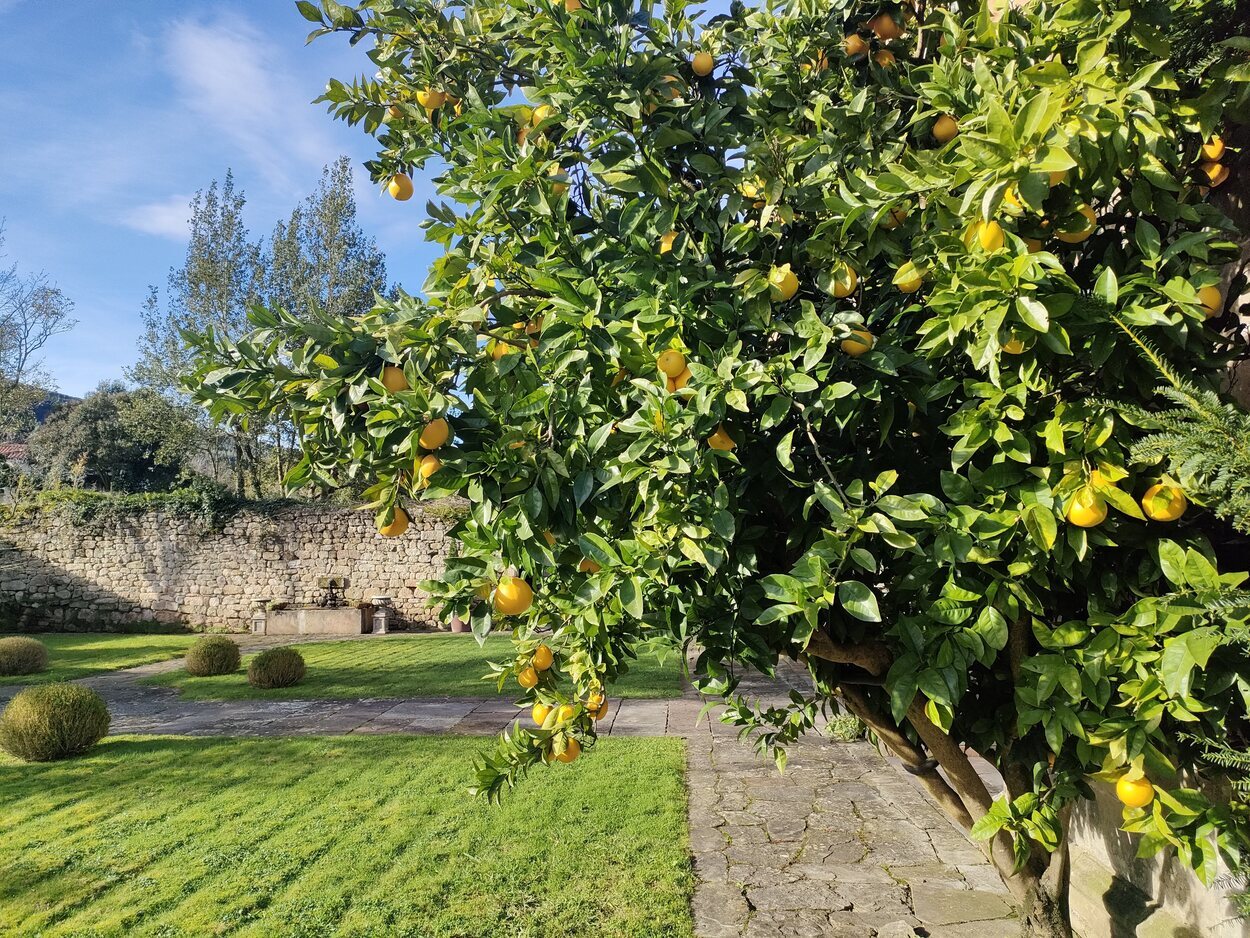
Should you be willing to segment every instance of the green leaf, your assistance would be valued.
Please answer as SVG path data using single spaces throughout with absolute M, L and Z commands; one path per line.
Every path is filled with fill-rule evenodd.
M 877 622 L 881 621 L 880 614 L 876 598 L 871 589 L 861 582 L 854 580 L 847 580 L 838 584 L 838 598 L 843 608 L 852 615 L 864 621 Z
M 1016 310 L 1022 321 L 1035 331 L 1044 333 L 1049 331 L 1049 311 L 1045 305 L 1032 297 L 1021 296 L 1016 299 Z
M 1118 281 L 1113 269 L 1109 266 L 1103 269 L 1095 284 L 1094 291 L 1095 295 L 1108 305 L 1114 307 L 1118 300 Z

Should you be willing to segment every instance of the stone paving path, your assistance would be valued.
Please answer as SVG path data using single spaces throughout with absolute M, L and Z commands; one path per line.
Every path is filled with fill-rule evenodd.
M 918 785 L 864 742 L 842 743 L 814 735 L 791 747 L 786 771 L 781 773 L 729 727 L 705 719 L 695 725 L 703 701 L 690 689 L 678 700 L 616 700 L 599 729 L 609 735 L 681 736 L 687 738 L 690 835 L 696 887 L 692 905 L 697 938 L 1014 938 L 1021 932 L 1002 884 L 983 854 L 927 799 Z M 113 717 L 112 733 L 251 736 L 454 733 L 492 736 L 522 714 L 506 697 L 431 697 L 407 699 L 187 701 L 175 689 L 138 683 L 141 678 L 183 667 L 180 658 L 83 679 L 106 699 Z M 280 639 L 244 639 L 243 651 L 308 639 L 298 636 Z M 786 688 L 756 680 L 743 687 L 765 700 Z M 805 677 L 798 669 L 783 673 L 783 682 L 801 688 Z M 0 705 L 21 688 L 0 686 Z

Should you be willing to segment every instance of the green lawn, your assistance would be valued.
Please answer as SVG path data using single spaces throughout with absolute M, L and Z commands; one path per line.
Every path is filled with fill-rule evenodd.
M 80 633 L 44 633 L 30 635 L 49 648 L 49 661 L 47 670 L 32 675 L 0 676 L 0 685 L 30 684 L 69 680 L 181 656 L 198 635 Z
M 491 636 L 483 648 L 469 635 L 440 635 L 436 636 L 395 636 L 362 640 L 311 643 L 295 646 L 307 661 L 307 677 L 295 687 L 269 690 L 255 690 L 246 682 L 246 659 L 239 673 L 209 677 L 191 677 L 181 670 L 145 679 L 149 683 L 178 687 L 188 699 L 230 699 L 253 698 L 278 699 L 449 696 L 489 696 L 495 694 L 495 683 L 481 679 L 489 672 L 487 661 L 509 659 L 513 654 L 511 640 L 506 636 Z M 681 666 L 678 656 L 672 653 L 663 664 L 653 657 L 639 658 L 622 681 L 609 691 L 615 697 L 654 698 L 680 696 Z M 514 682 L 504 693 L 519 691 Z
M 606 739 L 575 764 L 536 771 L 496 808 L 467 794 L 472 756 L 492 743 L 460 737 L 387 737 L 280 739 L 113 737 L 86 757 L 61 763 L 22 765 L 0 756 L 0 935 L 52 936 L 247 936 L 251 938 L 454 938 L 580 938 L 587 935 L 641 938 L 692 935 L 683 743 L 673 739 Z

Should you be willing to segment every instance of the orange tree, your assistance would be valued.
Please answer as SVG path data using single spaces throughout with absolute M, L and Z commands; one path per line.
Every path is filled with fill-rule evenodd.
M 257 332 L 238 342 L 200 335 L 196 395 L 220 413 L 246 415 L 285 405 L 303 431 L 304 456 L 287 481 L 293 486 L 362 482 L 384 534 L 403 535 L 407 501 L 459 494 L 470 503 L 443 579 L 429 586 L 446 614 L 514 632 L 518 655 L 499 669 L 533 711 L 479 767 L 479 788 L 493 797 L 531 767 L 589 750 L 611 686 L 642 642 L 698 648 L 694 680 L 778 757 L 836 699 L 902 758 L 940 805 L 984 843 L 1038 934 L 1066 934 L 1066 823 L 1093 778 L 1114 782 L 1145 853 L 1171 847 L 1205 877 L 1242 843 L 1242 817 L 1193 783 L 1189 740 L 1220 736 L 1245 715 L 1246 660 L 1223 631 L 1246 617 L 1237 574 L 1219 571 L 1228 534 L 1164 475 L 1126 456 L 1141 434 L 1120 409 L 1154 407 L 1155 356 L 1191 381 L 1208 383 L 1219 368 L 1217 264 L 1231 253 L 1228 225 L 1206 198 L 1231 172 L 1221 115 L 1244 100 L 1241 65 L 1208 90 L 1189 88 L 1168 70 L 1169 5 L 1077 0 L 996 11 L 962 3 L 912 8 L 810 0 L 710 17 L 677 0 L 662 7 L 615 0 L 374 0 L 355 6 L 298 4 L 317 34 L 340 31 L 369 46 L 375 75 L 327 86 L 329 109 L 378 138 L 370 173 L 401 203 L 412 196 L 411 173 L 430 166 L 443 201 L 426 205 L 426 236 L 444 248 L 417 296 L 402 295 L 351 321 L 256 310 Z M 742 666 L 770 673 L 782 657 L 804 661 L 816 688 L 785 707 L 758 706 L 735 693 Z M 1008 793 L 995 801 L 968 760 L 968 746 L 999 768 Z

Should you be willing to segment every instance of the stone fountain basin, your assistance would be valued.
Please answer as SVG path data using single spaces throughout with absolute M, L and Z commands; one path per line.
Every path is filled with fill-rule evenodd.
M 314 607 L 310 608 L 288 608 L 273 610 L 266 613 L 264 635 L 358 635 L 370 631 L 371 619 L 368 609 L 353 607 L 329 608 Z

